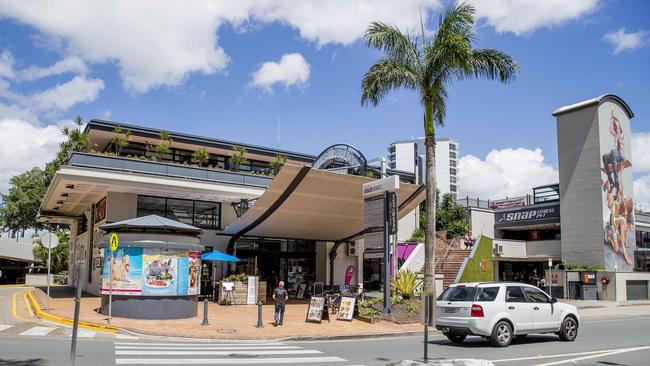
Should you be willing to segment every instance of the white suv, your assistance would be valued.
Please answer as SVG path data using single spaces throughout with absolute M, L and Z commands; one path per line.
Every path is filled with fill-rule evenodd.
M 489 283 L 475 283 L 453 284 L 438 297 L 436 327 L 454 343 L 463 342 L 467 335 L 476 335 L 490 339 L 494 346 L 506 347 L 510 344 L 514 336 L 524 336 L 531 333 L 555 333 L 564 341 L 573 341 L 577 336 L 580 317 L 575 306 L 559 302 L 536 287 L 521 283 L 493 282 Z

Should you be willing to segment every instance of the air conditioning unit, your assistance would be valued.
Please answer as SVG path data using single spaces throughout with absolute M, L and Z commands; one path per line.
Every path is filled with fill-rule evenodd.
M 495 244 L 494 249 L 494 254 L 497 255 L 502 255 L 503 253 L 503 245 L 499 244 Z
M 348 243 L 348 256 L 358 256 L 358 248 L 356 242 L 352 242 Z

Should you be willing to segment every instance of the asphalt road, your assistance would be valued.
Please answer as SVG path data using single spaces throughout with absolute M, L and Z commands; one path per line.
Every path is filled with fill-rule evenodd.
M 287 342 L 227 342 L 129 336 L 107 336 L 91 333 L 79 339 L 77 365 L 101 366 L 106 365 L 232 364 L 247 365 L 279 364 L 286 365 L 384 365 L 403 360 L 420 360 L 423 353 L 422 337 L 405 337 L 372 339 Z M 472 358 L 490 360 L 498 366 L 523 365 L 627 365 L 650 365 L 650 316 L 599 317 L 583 318 L 577 340 L 573 342 L 561 342 L 555 335 L 533 335 L 517 340 L 509 348 L 493 348 L 482 338 L 470 337 L 461 345 L 452 344 L 443 337 L 432 332 L 429 344 L 429 357 L 435 359 Z M 68 330 L 34 320 L 28 312 L 20 313 L 20 296 L 13 297 L 13 291 L 2 290 L 0 301 L 0 365 L 44 366 L 48 365 L 69 365 L 70 338 Z M 13 316 L 11 308 L 14 298 L 18 305 L 17 318 Z

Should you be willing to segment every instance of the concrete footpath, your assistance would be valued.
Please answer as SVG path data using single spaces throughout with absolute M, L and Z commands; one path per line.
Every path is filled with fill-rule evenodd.
M 198 316 L 176 320 L 141 320 L 113 317 L 111 325 L 123 332 L 132 332 L 140 334 L 159 336 L 233 340 L 325 339 L 336 339 L 389 336 L 401 336 L 421 334 L 423 328 L 419 323 L 411 324 L 398 324 L 386 321 L 371 324 L 360 320 L 346 321 L 337 320 L 330 313 L 331 321 L 324 320 L 321 324 L 305 322 L 308 303 L 287 303 L 284 326 L 273 326 L 273 305 L 269 304 L 263 306 L 263 328 L 256 328 L 257 320 L 257 306 L 250 305 L 224 306 L 209 302 L 208 307 L 208 326 L 202 326 L 203 314 L 203 303 L 198 303 Z M 583 318 L 650 315 L 650 301 L 634 301 L 623 303 L 596 301 L 567 300 L 566 302 L 577 306 Z M 72 319 L 74 312 L 74 301 L 71 289 L 61 288 L 53 291 L 50 301 L 50 314 L 67 319 Z M 100 305 L 100 297 L 85 295 L 81 300 L 80 321 L 101 326 L 108 326 L 108 317 L 97 312 Z M 47 297 L 43 291 L 36 289 L 32 292 L 34 298 L 43 310 Z
M 305 322 L 308 304 L 304 303 L 287 303 L 283 326 L 273 326 L 274 305 L 268 304 L 263 306 L 263 328 L 256 328 L 258 308 L 254 305 L 221 306 L 211 302 L 208 305 L 208 326 L 202 326 L 203 314 L 203 305 L 201 301 L 198 305 L 198 316 L 176 320 L 142 320 L 113 317 L 111 325 L 125 331 L 148 335 L 175 337 L 234 340 L 255 340 L 357 338 L 371 336 L 378 337 L 383 336 L 412 335 L 422 331 L 422 327 L 419 323 L 411 324 L 401 324 L 385 321 L 372 324 L 358 320 L 348 321 L 336 320 L 334 315 L 330 314 L 331 321 L 324 320 L 321 324 Z M 71 291 L 63 289 L 51 290 L 50 313 L 63 318 L 72 319 L 74 314 L 74 299 Z M 108 317 L 95 311 L 100 307 L 100 298 L 85 294 L 81 301 L 80 312 L 80 321 L 100 325 L 108 325 Z M 39 302 L 41 309 L 45 309 L 47 296 L 42 290 L 35 289 L 32 296 Z

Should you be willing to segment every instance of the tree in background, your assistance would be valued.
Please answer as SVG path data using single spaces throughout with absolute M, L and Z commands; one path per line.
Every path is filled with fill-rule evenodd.
M 116 126 L 114 129 L 114 132 L 119 135 L 113 137 L 111 140 L 114 146 L 116 156 L 120 156 L 123 148 L 128 146 L 130 137 L 132 133 L 130 130 L 125 129 L 120 126 Z
M 200 148 L 193 152 L 193 158 L 198 164 L 201 168 L 209 159 L 209 154 L 206 148 Z
M 162 161 L 163 155 L 171 153 L 171 145 L 173 142 L 170 135 L 168 131 L 164 130 L 160 132 L 159 137 L 161 141 L 158 145 L 155 146 L 154 150 L 157 155 L 157 160 Z
M 271 163 L 271 167 L 274 175 L 277 175 L 282 167 L 286 162 L 288 158 L 286 155 L 282 154 L 277 154 L 274 161 Z
M 59 244 L 51 250 L 51 273 L 56 274 L 66 273 L 68 269 L 69 235 L 68 231 L 57 231 L 59 232 L 54 232 L 57 236 L 59 240 Z M 39 260 L 40 265 L 47 267 L 48 249 L 40 242 L 40 238 L 36 239 L 37 245 L 33 247 L 33 252 L 35 259 Z
M 83 119 L 79 115 L 75 120 L 76 128 L 63 128 L 62 133 L 65 137 L 54 159 L 46 165 L 44 170 L 38 167 L 34 167 L 30 170 L 10 178 L 8 194 L 0 194 L 2 200 L 0 207 L 0 227 L 6 230 L 11 230 L 15 232 L 23 231 L 29 228 L 40 229 L 47 227 L 51 229 L 59 229 L 59 225 L 46 225 L 36 222 L 36 218 L 41 202 L 54 175 L 61 165 L 65 163 L 74 151 L 88 151 L 90 144 L 87 136 L 83 131 Z
M 474 32 L 474 7 L 465 3 L 451 5 L 440 18 L 439 25 L 431 37 L 426 36 L 423 23 L 421 36 L 401 32 L 397 27 L 378 22 L 371 23 L 364 35 L 365 44 L 381 51 L 383 55 L 365 74 L 362 81 L 362 105 L 372 104 L 376 106 L 388 92 L 397 89 L 406 89 L 418 93 L 420 102 L 424 107 L 424 124 L 426 155 L 426 199 L 424 292 L 433 292 L 435 273 L 436 192 L 435 162 L 435 124 L 442 125 L 445 119 L 447 100 L 447 89 L 451 83 L 466 79 L 483 77 L 498 80 L 504 83 L 513 80 L 518 70 L 518 65 L 509 55 L 494 49 L 476 49 L 472 47 L 477 38 Z
M 21 174 L 11 177 L 9 184 L 9 189 L 7 194 L 0 194 L 2 201 L 0 205 L 0 225 L 3 229 L 13 231 L 16 233 L 31 228 L 40 229 L 44 226 L 36 221 L 36 216 L 39 210 L 41 201 L 46 192 L 48 179 L 46 172 L 36 166 L 30 170 Z
M 445 230 L 447 233 L 447 238 L 452 239 L 464 236 L 468 231 L 468 226 L 465 217 L 465 208 L 457 203 L 454 197 L 451 193 L 443 194 L 442 201 L 439 203 L 437 211 L 438 213 L 436 226 L 437 230 Z
M 244 147 L 233 145 L 232 148 L 233 154 L 228 160 L 231 170 L 235 171 L 239 171 L 241 165 L 249 164 L 250 162 L 245 156 L 246 152 L 247 154 L 247 149 Z

